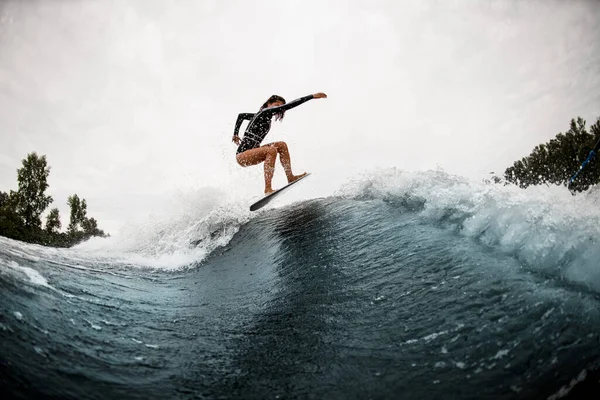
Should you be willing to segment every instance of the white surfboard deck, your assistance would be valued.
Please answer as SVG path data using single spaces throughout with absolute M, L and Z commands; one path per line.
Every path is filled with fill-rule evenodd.
M 306 175 L 273 192 L 259 200 L 250 206 L 250 211 L 255 211 L 265 206 L 278 195 L 295 184 L 301 181 L 310 175 L 308 172 Z

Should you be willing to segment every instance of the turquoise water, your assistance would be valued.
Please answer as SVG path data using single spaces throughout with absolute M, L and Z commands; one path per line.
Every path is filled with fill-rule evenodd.
M 0 381 L 13 398 L 422 398 L 491 399 L 584 397 L 582 390 L 597 390 L 600 349 L 600 275 L 598 271 L 600 222 L 596 192 L 573 197 L 561 188 L 540 188 L 524 191 L 512 187 L 475 182 L 436 171 L 418 174 L 386 169 L 342 185 L 333 196 L 270 206 L 258 213 L 248 213 L 246 205 L 216 204 L 197 214 L 132 228 L 119 236 L 66 250 L 49 249 L 0 238 Z

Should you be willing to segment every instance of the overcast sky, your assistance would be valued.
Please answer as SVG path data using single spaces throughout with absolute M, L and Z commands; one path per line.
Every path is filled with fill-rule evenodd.
M 267 141 L 284 140 L 289 143 L 296 172 L 308 170 L 337 186 L 347 174 L 392 166 L 411 172 L 441 167 L 447 172 L 475 178 L 494 170 L 498 173 L 559 132 L 567 130 L 570 118 L 582 116 L 591 124 L 600 113 L 600 1 L 299 0 L 269 1 L 149 0 L 0 0 L 0 191 L 17 189 L 16 172 L 28 151 L 46 155 L 51 166 L 50 190 L 66 224 L 66 196 L 75 193 L 87 200 L 89 213 L 109 232 L 132 220 L 145 217 L 167 198 L 209 188 L 244 197 L 262 193 L 262 168 L 242 169 L 235 164 L 235 147 L 230 140 L 237 113 L 255 112 L 270 94 L 280 94 L 289 100 L 322 90 L 330 96 L 325 100 L 313 100 L 289 112 L 281 124 L 276 122 Z M 275 182 L 283 183 L 283 172 L 278 169 Z

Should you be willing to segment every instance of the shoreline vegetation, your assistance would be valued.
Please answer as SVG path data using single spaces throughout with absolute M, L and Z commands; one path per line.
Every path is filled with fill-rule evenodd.
M 62 226 L 58 208 L 52 208 L 45 215 L 45 223 L 42 227 L 42 215 L 53 201 L 52 197 L 45 194 L 48 187 L 47 181 L 50 171 L 45 155 L 39 156 L 33 151 L 22 162 L 22 167 L 17 170 L 18 190 L 7 193 L 0 191 L 0 235 L 20 241 L 55 247 L 70 247 L 95 236 L 100 237 L 110 236 L 100 229 L 96 220 L 87 216 L 87 202 L 76 194 L 69 196 L 67 200 L 70 210 L 70 218 L 66 231 L 60 232 Z M 506 185 L 513 184 L 524 189 L 532 185 L 566 185 L 570 177 L 576 172 L 600 138 L 600 116 L 587 131 L 586 121 L 579 117 L 570 121 L 570 129 L 564 133 L 559 133 L 551 140 L 535 147 L 530 155 L 519 160 L 505 170 L 503 177 L 493 174 L 487 182 Z M 600 182 L 600 155 L 593 159 L 570 186 L 571 193 L 585 191 Z
M 523 189 L 533 185 L 562 185 L 567 186 L 569 180 L 580 168 L 600 138 L 600 117 L 597 118 L 595 123 L 587 130 L 585 120 L 579 117 L 570 121 L 570 129 L 564 133 L 559 133 L 552 139 L 545 143 L 536 146 L 530 155 L 519 160 L 505 170 L 503 178 L 496 176 L 493 172 L 490 181 L 494 183 L 513 184 Z M 568 188 L 572 193 L 586 191 L 591 187 L 600 183 L 600 155 L 598 155 L 586 166 Z
M 50 171 L 45 155 L 39 156 L 34 151 L 22 160 L 22 167 L 17 169 L 18 191 L 0 192 L 0 236 L 6 237 L 20 241 L 54 247 L 71 247 L 94 236 L 103 237 L 109 236 L 99 228 L 96 219 L 87 217 L 87 202 L 76 194 L 69 196 L 67 200 L 70 210 L 70 218 L 66 231 L 60 232 L 62 225 L 59 210 L 53 207 L 45 216 L 45 224 L 42 226 L 42 216 L 53 201 L 52 197 L 45 194 L 49 186 L 47 182 Z

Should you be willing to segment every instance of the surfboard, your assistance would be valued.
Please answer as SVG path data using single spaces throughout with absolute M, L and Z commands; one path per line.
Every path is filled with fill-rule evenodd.
M 250 206 L 250 211 L 255 211 L 265 206 L 278 195 L 289 188 L 293 185 L 301 181 L 310 175 L 308 172 L 306 175 L 294 181 L 262 198 Z

